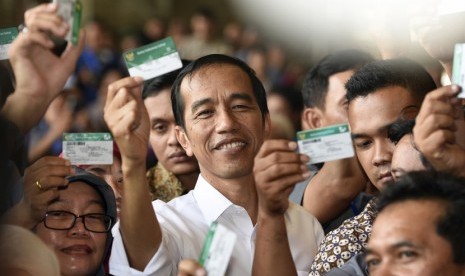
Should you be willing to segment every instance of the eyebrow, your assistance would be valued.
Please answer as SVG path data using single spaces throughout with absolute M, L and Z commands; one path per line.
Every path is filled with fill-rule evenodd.
M 194 114 L 201 106 L 206 104 L 209 103 L 213 102 L 211 98 L 205 98 L 194 102 L 192 105 L 191 110 L 192 114 Z
M 389 246 L 389 250 L 403 248 L 401 247 L 418 248 L 414 243 L 407 241 L 399 241 L 401 242 L 393 243 L 395 244 Z M 365 253 L 368 254 L 374 254 L 376 253 L 375 250 L 372 249 L 368 247 L 365 249 Z
M 231 93 L 231 95 L 229 97 L 230 100 L 239 99 L 245 100 L 249 102 L 253 102 L 253 98 L 248 93 L 242 92 L 233 92 L 235 93 Z M 192 113 L 195 113 L 201 106 L 207 104 L 207 103 L 211 103 L 214 101 L 210 98 L 205 98 L 194 102 L 192 105 L 191 110 Z
M 370 135 L 363 133 L 354 133 L 356 134 L 351 134 L 352 139 L 356 139 L 372 137 Z M 387 130 L 397 121 L 395 120 L 393 121 L 388 123 L 382 126 L 377 129 L 378 132 L 382 131 Z
M 90 206 L 91 204 L 95 204 L 100 205 L 104 210 L 105 208 L 105 202 L 104 204 L 103 199 L 101 200 L 97 200 L 94 199 L 87 201 L 86 206 Z M 56 198 L 47 205 L 50 206 L 56 203 L 62 203 L 66 204 L 69 202 L 65 201 L 64 201 L 60 198 Z M 99 196 L 100 197 L 101 197 L 100 193 Z

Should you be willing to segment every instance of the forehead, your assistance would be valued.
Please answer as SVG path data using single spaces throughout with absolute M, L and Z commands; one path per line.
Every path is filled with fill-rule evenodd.
M 253 89 L 251 81 L 248 75 L 238 66 L 230 64 L 211 64 L 199 69 L 191 75 L 187 75 L 182 81 L 180 89 L 181 90 L 181 94 L 185 101 L 186 107 L 189 100 L 194 101 L 200 98 L 207 97 L 212 97 L 224 94 L 227 95 L 236 92 L 253 94 Z
M 372 235 L 369 242 L 373 245 L 387 244 L 385 245 L 395 244 L 402 241 L 407 241 L 424 246 L 438 239 L 443 239 L 436 233 L 436 225 L 439 217 L 444 213 L 444 205 L 438 201 L 432 200 L 406 200 L 388 206 L 379 214 L 374 223 Z
M 174 120 L 174 116 L 172 111 L 171 100 L 171 88 L 165 88 L 155 95 L 150 96 L 143 100 L 150 118 L 159 117 L 167 117 Z
M 59 191 L 59 198 L 57 202 L 64 202 L 71 205 L 82 205 L 86 206 L 90 202 L 95 202 L 103 205 L 103 201 L 101 197 L 96 190 L 84 182 L 79 181 L 73 182 L 69 184 L 67 188 Z
M 371 133 L 379 130 L 394 122 L 398 118 L 400 117 L 416 115 L 416 112 L 411 114 L 412 106 L 418 106 L 416 101 L 408 90 L 402 87 L 394 86 L 380 89 L 364 97 L 359 97 L 354 99 L 349 103 L 348 114 L 351 128 L 353 133 Z M 409 114 L 404 114 L 407 110 Z

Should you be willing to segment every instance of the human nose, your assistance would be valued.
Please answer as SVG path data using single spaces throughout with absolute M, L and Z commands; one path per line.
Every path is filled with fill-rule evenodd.
M 382 140 L 377 142 L 377 144 L 375 141 L 375 152 L 373 158 L 373 165 L 376 166 L 382 166 L 391 162 L 392 156 L 393 151 L 395 146 L 388 138 Z
M 174 125 L 173 127 L 170 127 L 168 135 L 168 145 L 171 146 L 178 146 L 180 145 L 176 137 L 176 133 Z
M 69 232 L 72 236 L 81 235 L 87 236 L 89 233 L 84 224 L 84 218 L 82 217 L 76 217 L 72 228 L 69 231 Z
M 227 110 L 224 110 L 220 112 L 219 113 L 216 124 L 217 124 L 217 129 L 218 133 L 231 132 L 235 131 L 239 128 L 238 125 L 237 119 L 231 111 Z

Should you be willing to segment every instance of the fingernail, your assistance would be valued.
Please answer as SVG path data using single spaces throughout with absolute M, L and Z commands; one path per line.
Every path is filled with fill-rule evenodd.
M 138 76 L 134 77 L 134 79 L 135 81 L 140 83 L 143 82 L 144 79 L 141 77 Z
M 49 11 L 53 11 L 57 6 L 57 4 L 52 2 L 53 3 L 49 3 L 47 6 L 47 8 Z
M 455 93 L 457 93 L 461 91 L 461 87 L 459 85 L 455 85 L 455 84 L 451 86 L 451 90 Z
M 311 174 L 311 173 L 312 172 L 308 171 L 304 173 L 303 172 L 302 177 L 306 179 L 309 178 L 310 178 Z
M 308 163 L 306 162 L 310 161 L 310 159 L 307 155 L 303 154 L 300 155 L 300 160 L 304 163 Z
M 71 162 L 69 160 L 65 159 L 65 166 L 70 166 L 71 164 Z
M 195 271 L 195 275 L 198 276 L 206 276 L 206 271 L 203 269 L 198 269 Z
M 290 150 L 294 150 L 297 149 L 297 143 L 293 141 L 290 141 L 288 144 L 288 146 Z
M 302 172 L 306 172 L 309 171 L 308 167 L 305 165 L 301 165 L 300 167 Z

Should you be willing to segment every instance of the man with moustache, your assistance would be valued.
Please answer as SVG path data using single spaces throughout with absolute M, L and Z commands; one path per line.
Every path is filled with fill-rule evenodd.
M 272 151 L 269 155 L 263 152 L 254 159 L 269 133 L 269 119 L 264 88 L 251 69 L 240 60 L 223 55 L 209 55 L 192 62 L 180 72 L 173 86 L 172 103 L 176 124 L 176 137 L 189 156 L 195 156 L 199 162 L 200 174 L 194 190 L 167 203 L 155 201 L 152 208 L 145 179 L 145 156 L 149 134 L 149 119 L 139 93 L 142 80 L 138 78 L 126 78 L 110 85 L 105 111 L 105 119 L 121 151 L 123 162 L 123 175 L 129 189 L 124 190 L 120 224 L 112 230 L 115 237 L 110 262 L 110 273 L 116 275 L 140 274 L 147 275 L 172 275 L 177 273 L 178 262 L 184 258 L 198 259 L 211 222 L 218 222 L 237 234 L 237 239 L 227 271 L 227 275 L 251 275 L 256 236 L 258 236 L 257 225 L 266 224 L 275 203 L 257 192 L 256 186 L 284 187 L 285 192 L 277 191 L 287 203 L 283 224 L 289 234 L 288 246 L 293 249 L 291 262 L 296 262 L 296 271 L 305 276 L 311 267 L 309 261 L 315 255 L 318 243 L 323 239 L 323 232 L 317 220 L 300 206 L 288 203 L 287 197 L 293 184 L 310 176 L 305 164 L 309 157 L 295 153 L 296 142 L 269 141 L 264 149 L 279 148 L 280 152 Z M 260 163 L 262 168 L 253 171 L 254 163 Z M 268 178 L 255 177 L 259 174 Z

